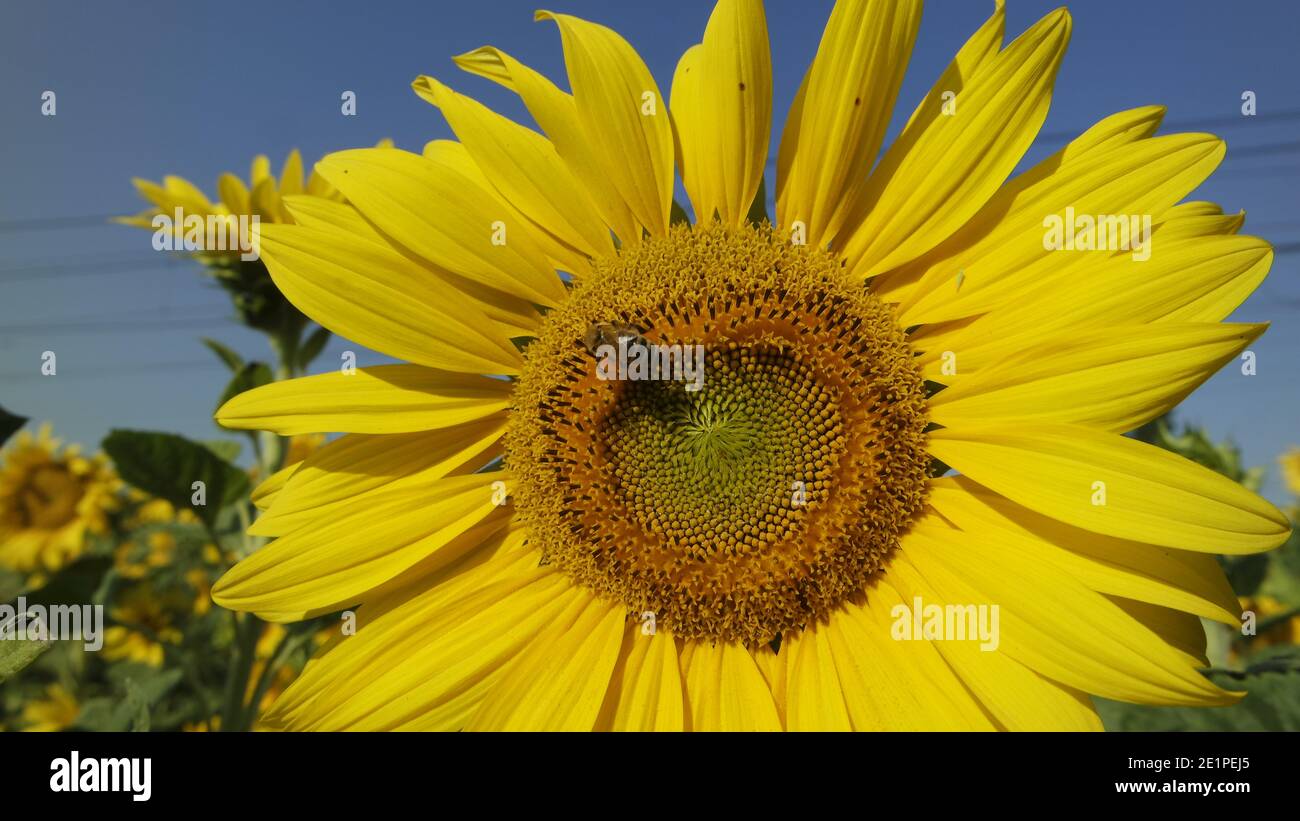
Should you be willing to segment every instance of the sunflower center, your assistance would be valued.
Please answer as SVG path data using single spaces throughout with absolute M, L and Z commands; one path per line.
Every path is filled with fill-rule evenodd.
M 577 285 L 570 300 L 550 314 L 526 353 L 526 367 L 518 382 L 506 450 L 520 512 L 547 560 L 600 595 L 617 598 L 677 636 L 759 644 L 806 624 L 864 589 L 924 503 L 927 483 L 925 389 L 910 348 L 889 311 L 857 283 L 847 281 L 833 256 L 788 243 L 764 229 L 680 228 L 601 263 Z
M 65 468 L 59 465 L 46 465 L 35 469 L 17 492 L 17 511 L 21 526 L 48 529 L 53 529 L 64 525 L 75 517 L 76 507 L 82 495 L 82 487 L 75 477 Z

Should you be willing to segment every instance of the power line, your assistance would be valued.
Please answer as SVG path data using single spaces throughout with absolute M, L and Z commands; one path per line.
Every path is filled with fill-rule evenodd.
M 186 329 L 224 325 L 236 322 L 229 314 L 221 316 L 184 318 L 168 318 L 153 320 L 115 321 L 59 324 L 55 323 L 12 325 L 0 328 L 0 335 L 9 334 L 59 333 L 64 335 L 90 333 L 124 333 L 176 329 Z
M 202 360 L 176 361 L 128 366 L 97 366 L 95 370 L 68 372 L 65 364 L 63 372 L 53 376 L 45 376 L 39 373 L 39 369 L 35 368 L 31 371 L 16 373 L 0 374 L 0 379 L 6 382 L 39 379 L 88 379 L 118 376 L 125 373 L 161 373 L 200 369 L 225 368 L 223 364 L 214 358 Z
M 114 225 L 109 220 L 122 215 L 114 214 L 101 214 L 97 215 L 31 218 L 25 219 L 0 221 L 0 233 L 19 231 L 39 231 L 73 227 Z
M 169 255 L 150 257 L 137 257 L 113 259 L 101 257 L 95 258 L 75 258 L 47 264 L 0 269 L 0 281 L 11 282 L 101 274 L 118 274 L 136 271 L 183 267 L 189 261 Z

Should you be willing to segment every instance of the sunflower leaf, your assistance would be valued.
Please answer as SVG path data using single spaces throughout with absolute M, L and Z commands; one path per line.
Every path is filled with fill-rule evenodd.
M 1229 690 L 1246 690 L 1247 694 L 1239 703 L 1225 707 L 1203 708 L 1141 706 L 1094 699 L 1107 731 L 1265 731 L 1300 730 L 1300 661 L 1278 657 L 1270 659 L 1243 672 L 1211 670 L 1210 678 Z
M 173 434 L 115 429 L 103 440 L 102 447 L 113 460 L 120 474 L 125 481 L 180 508 L 192 507 L 197 515 L 210 526 L 214 528 L 221 509 L 247 495 L 249 483 L 246 475 L 203 445 Z
M 236 373 L 244 367 L 244 362 L 241 356 L 232 349 L 222 343 L 209 338 L 202 338 L 201 342 L 218 356 L 221 360 L 232 372 Z
M 752 224 L 757 226 L 770 221 L 766 204 L 766 185 L 765 178 L 761 177 L 759 186 L 754 199 L 750 207 L 746 217 L 747 221 Z
M 0 684 L 25 668 L 33 662 L 46 650 L 51 646 L 50 640 L 29 640 L 0 640 Z M 0 632 L 4 631 L 5 627 L 0 627 Z
M 0 407 L 0 445 L 4 444 L 12 434 L 16 432 L 28 421 L 28 417 L 22 417 L 11 413 L 2 407 Z
M 331 337 L 331 332 L 322 327 L 312 333 L 302 344 L 297 353 L 296 360 L 297 367 L 301 370 L 305 370 L 320 354 Z

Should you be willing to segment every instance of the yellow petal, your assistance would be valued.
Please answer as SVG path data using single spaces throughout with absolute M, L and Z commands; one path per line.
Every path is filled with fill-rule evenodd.
M 1017 424 L 1013 427 L 992 426 L 937 430 L 930 434 L 930 454 L 972 480 L 1032 510 L 1096 533 L 1176 548 L 1226 554 L 1254 553 L 1276 547 L 1288 537 L 1291 528 L 1285 516 L 1269 503 L 1229 479 L 1166 450 L 1131 439 L 1078 426 Z
M 1182 134 L 1146 139 L 1113 150 L 1110 141 L 1085 151 L 1097 131 L 1127 120 L 1141 120 L 1151 109 L 1141 109 L 1108 118 L 1035 169 L 1052 169 L 1050 173 L 1030 172 L 1005 185 L 967 225 L 943 245 L 914 264 L 923 279 L 913 297 L 902 304 L 899 322 L 907 326 L 941 321 L 979 313 L 1010 302 L 1041 280 L 1044 268 L 1070 263 L 1084 267 L 1094 260 L 1087 252 L 1059 252 L 1045 247 L 1046 223 L 1054 215 L 1064 220 L 1070 208 L 1075 215 L 1150 215 L 1165 211 L 1206 179 L 1224 157 L 1224 143 L 1209 134 Z M 958 271 L 963 274 L 960 290 L 953 284 Z
M 571 624 L 560 621 L 540 635 L 524 653 L 512 663 L 500 682 L 491 690 L 467 726 L 468 730 L 519 731 L 584 731 L 593 729 L 606 695 L 612 673 L 618 657 L 625 625 L 626 611 L 622 604 L 599 599 L 588 593 L 586 601 Z
M 844 0 L 835 5 L 822 36 L 816 56 L 804 80 L 804 86 L 785 122 L 778 169 L 789 168 L 785 174 L 778 174 L 777 223 L 787 230 L 797 221 L 805 225 L 807 244 L 818 247 L 837 234 L 847 217 L 848 206 L 858 198 L 882 143 L 921 20 L 921 3 L 915 0 Z
M 903 601 L 890 583 L 880 578 L 866 591 L 867 604 L 848 603 L 830 618 L 828 636 L 853 726 L 857 730 L 919 731 L 988 730 L 995 729 L 978 704 L 929 640 L 902 641 L 893 639 L 894 613 Z M 789 696 L 792 701 L 797 695 L 792 691 Z
M 1005 34 L 1005 0 L 994 0 L 995 6 L 993 14 L 966 41 L 935 84 L 915 109 L 904 128 L 903 133 L 926 126 L 937 117 L 944 116 L 945 103 L 954 98 L 977 72 L 999 53 L 1002 47 Z M 951 92 L 952 96 L 945 99 L 945 92 Z
M 1092 533 L 1031 511 L 962 477 L 939 478 L 931 483 L 929 503 L 934 512 L 964 531 L 985 534 L 994 541 L 1011 540 L 1045 560 L 1057 564 L 1091 589 L 1107 594 L 1161 605 L 1237 626 L 1240 609 L 1224 572 L 1213 555 L 1172 549 Z
M 636 731 L 681 731 L 684 726 L 682 679 L 675 640 L 663 631 L 643 636 L 640 624 L 632 623 L 626 628 L 623 649 L 611 680 L 608 696 L 596 726 L 597 730 Z
M 250 499 L 259 510 L 265 510 L 272 506 L 276 497 L 283 488 L 292 474 L 304 463 L 300 460 L 284 467 L 260 483 L 251 493 Z
M 251 214 L 251 195 L 243 181 L 233 174 L 223 172 L 218 181 L 218 192 L 221 199 L 231 213 L 236 215 Z
M 1016 661 L 1001 650 L 982 650 L 979 641 L 934 641 L 942 656 L 1003 728 L 1012 731 L 1099 731 L 1103 728 L 1089 697 L 1085 694 L 1047 679 Z M 908 607 L 914 607 L 917 596 L 925 603 L 941 604 L 945 602 L 907 563 L 903 561 L 891 577 Z
M 673 82 L 672 112 L 682 146 L 683 181 L 691 197 L 698 223 L 708 221 L 716 211 L 726 224 L 743 224 L 763 177 L 771 131 L 772 72 L 765 14 L 761 0 L 719 0 L 710 17 L 701 46 L 688 52 L 693 58 L 684 57 Z M 679 97 L 678 78 L 684 83 Z
M 267 429 L 284 436 L 315 432 L 404 433 L 442 428 L 490 416 L 509 407 L 512 383 L 477 375 L 443 372 L 418 366 L 391 365 L 318 375 L 273 383 L 235 396 L 217 411 L 216 420 L 225 427 L 239 429 Z
M 557 88 L 550 80 L 501 51 L 489 46 L 453 58 L 458 66 L 467 71 L 489 79 L 517 93 L 537 123 L 554 144 L 560 156 L 594 201 L 605 222 L 626 246 L 637 244 L 641 238 L 641 230 L 630 208 L 619 193 L 612 180 L 603 173 L 595 158 L 591 142 L 580 123 L 573 97 Z
M 1011 542 L 994 543 L 978 535 L 931 527 L 913 529 L 902 546 L 903 555 L 892 560 L 890 570 L 908 578 L 909 566 L 928 585 L 933 597 L 922 606 L 961 607 L 998 605 L 998 649 L 1038 673 L 1073 688 L 1109 698 L 1140 703 L 1197 705 L 1228 704 L 1235 699 L 1192 668 L 1181 654 L 1110 601 L 1087 588 L 1063 570 L 1037 559 Z M 922 584 L 910 576 L 913 589 Z
M 375 615 L 359 611 L 360 629 L 312 661 L 275 704 L 268 718 L 271 723 L 295 730 L 379 730 L 414 725 L 424 729 L 460 729 L 506 666 L 583 593 L 551 567 L 536 568 L 520 573 L 511 562 L 497 562 L 467 574 L 457 582 L 383 605 Z
M 305 195 L 296 195 L 283 198 L 284 205 L 293 218 L 295 223 L 304 227 L 323 230 L 335 229 L 339 232 L 351 234 L 359 238 L 374 242 L 385 242 L 383 236 L 350 205 L 317 196 Z
M 781 725 L 772 695 L 753 658 L 744 647 L 732 643 L 709 644 L 698 642 L 687 642 L 691 647 L 690 658 L 685 660 L 685 677 L 687 697 L 688 727 L 695 731 L 780 731 Z
M 1153 631 L 1184 657 L 1187 665 L 1205 669 L 1210 666 L 1206 656 L 1207 642 L 1206 630 L 1200 618 L 1191 614 L 1145 602 L 1111 595 L 1107 598 L 1135 619 Z M 1240 627 L 1240 611 L 1232 623 L 1234 627 Z
M 1059 278 L 1052 269 L 1032 288 L 1012 302 L 972 320 L 953 323 L 953 327 L 927 326 L 911 339 L 922 353 L 918 358 L 928 378 L 941 374 L 944 350 L 955 353 L 957 372 L 967 372 L 995 363 L 1050 331 L 1154 322 L 1220 322 L 1247 298 L 1265 277 L 1273 260 L 1272 248 L 1256 237 L 1230 235 L 1182 239 L 1153 245 L 1150 259 L 1139 261 L 1124 251 L 1086 268 L 1080 276 L 1067 267 Z
M 408 434 L 373 435 L 349 434 L 320 448 L 302 463 L 302 470 L 286 480 L 271 510 L 259 519 L 249 531 L 253 535 L 283 535 L 351 505 L 364 505 L 366 496 L 400 481 L 421 481 L 438 479 L 466 466 L 477 467 L 500 452 L 498 444 L 507 422 L 503 413 L 488 418 L 437 430 Z
M 667 234 L 673 189 L 674 147 L 668 108 L 651 74 L 633 48 L 620 35 L 605 27 L 568 15 L 539 11 L 536 20 L 553 20 L 560 29 L 568 74 L 578 115 L 589 149 L 599 169 L 610 179 L 640 224 L 656 237 Z
M 472 181 L 493 200 L 495 207 L 511 217 L 511 223 L 527 224 L 530 228 L 531 235 L 554 268 L 580 276 L 591 271 L 591 258 L 571 245 L 567 244 L 540 226 L 513 203 L 508 200 L 487 177 L 462 143 L 449 140 L 434 140 L 425 145 L 422 155 L 436 164 L 452 168 Z
M 531 303 L 429 265 L 430 273 L 475 302 L 476 307 L 486 315 L 499 336 L 506 338 L 533 336 L 540 323 L 540 316 Z M 306 227 L 345 232 L 360 238 L 388 242 L 353 206 L 319 197 L 298 195 L 284 198 L 284 203 L 297 223 Z
M 268 157 L 264 155 L 257 155 L 252 161 L 250 167 L 250 186 L 255 187 L 265 179 L 271 178 L 271 165 Z
M 508 339 L 488 331 L 488 321 L 476 305 L 413 261 L 384 245 L 353 235 L 292 225 L 262 227 L 260 252 L 276 285 L 297 308 L 332 332 L 398 358 L 433 367 L 469 372 L 514 374 L 522 367 L 522 357 Z
M 794 631 L 784 638 L 781 655 L 786 659 L 787 701 L 787 728 L 791 731 L 846 731 L 854 729 L 846 703 L 829 637 L 830 628 L 821 624 L 813 624 L 800 631 Z
M 250 197 L 252 213 L 267 223 L 274 223 L 285 222 L 287 213 L 283 209 L 283 205 L 276 184 L 275 178 L 269 176 L 264 178 L 253 187 Z
M 909 138 L 928 126 L 932 120 L 950 110 L 956 94 L 964 88 L 968 80 L 1001 50 L 1005 29 L 1005 12 L 1003 0 L 995 0 L 995 10 L 988 20 L 968 39 L 930 91 L 914 111 L 903 131 Z M 882 301 L 898 303 L 916 289 L 920 276 L 910 265 L 871 279 L 871 289 Z
M 550 307 L 561 303 L 566 291 L 525 225 L 509 219 L 490 194 L 452 167 L 439 165 L 422 156 L 394 149 L 356 149 L 327 155 L 317 166 L 320 173 L 346 196 L 365 217 L 395 241 L 438 266 L 497 289 Z
M 956 107 L 954 115 L 937 117 L 903 135 L 890 148 L 855 199 L 845 225 L 853 232 L 840 246 L 853 275 L 871 277 L 912 260 L 938 245 L 968 221 L 1002 186 L 1033 141 L 1048 111 L 1054 80 L 1069 39 L 1071 19 L 1062 8 L 1046 16 L 979 69 L 952 102 Z
M 586 193 L 547 138 L 494 112 L 471 98 L 456 93 L 432 77 L 420 76 L 412 85 L 419 95 L 442 110 L 453 130 L 480 170 L 505 200 L 517 208 L 540 229 L 589 256 L 610 255 L 614 248 L 609 232 Z
M 199 188 L 187 180 L 178 176 L 170 175 L 164 178 L 163 184 L 164 188 L 173 201 L 181 204 L 187 212 L 197 214 L 205 214 L 213 212 L 217 209 Z
M 280 195 L 285 196 L 303 193 L 304 177 L 303 164 L 300 152 L 295 148 L 290 151 L 282 168 L 279 186 Z
M 366 503 L 335 511 L 308 527 L 280 538 L 236 564 L 213 588 L 213 598 L 220 606 L 238 610 L 308 610 L 351 600 L 390 580 L 432 554 L 477 523 L 494 508 L 492 482 L 509 478 L 495 472 L 430 480 L 421 477 L 400 479 L 366 497 Z
M 1071 423 L 1117 432 L 1129 431 L 1166 413 L 1265 331 L 1266 324 L 1162 323 L 1145 325 L 1124 325 L 1085 330 L 1070 329 L 1037 336 L 1033 344 L 986 368 L 952 377 L 950 386 L 930 398 L 931 421 L 950 428 L 968 424 Z

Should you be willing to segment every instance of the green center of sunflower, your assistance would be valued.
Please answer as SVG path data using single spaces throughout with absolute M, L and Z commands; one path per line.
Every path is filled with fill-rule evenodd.
M 789 243 L 763 229 L 714 227 L 675 228 L 668 237 L 625 250 L 578 283 L 570 300 L 550 314 L 526 353 L 526 367 L 517 384 L 506 451 L 520 513 L 547 560 L 600 595 L 621 599 L 634 613 L 654 612 L 656 625 L 684 638 L 763 643 L 808 623 L 864 589 L 924 504 L 927 482 L 925 389 L 910 348 L 887 307 L 844 276 L 833 256 Z

